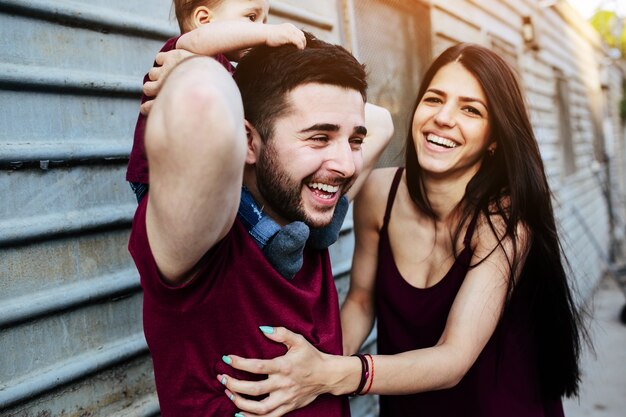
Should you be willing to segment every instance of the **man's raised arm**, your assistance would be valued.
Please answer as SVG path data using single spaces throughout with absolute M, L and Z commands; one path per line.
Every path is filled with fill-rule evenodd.
M 366 103 L 365 108 L 365 123 L 367 130 L 367 135 L 362 146 L 363 160 L 363 167 L 356 181 L 347 194 L 349 201 L 353 201 L 358 192 L 373 169 L 376 163 L 391 139 L 394 132 L 393 122 L 390 114 L 388 110 L 384 108 L 370 103 Z
M 150 168 L 150 187 L 146 218 L 146 225 L 150 247 L 163 278 L 171 284 L 179 284 L 193 277 L 193 268 L 206 252 L 227 234 L 233 223 L 238 209 L 246 149 L 243 109 L 239 92 L 231 76 L 213 59 L 205 57 L 194 57 L 184 61 L 171 71 L 155 101 L 147 123 L 145 144 Z

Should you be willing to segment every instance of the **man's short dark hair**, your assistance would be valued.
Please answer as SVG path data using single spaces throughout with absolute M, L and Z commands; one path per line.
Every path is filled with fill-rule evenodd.
M 258 131 L 263 141 L 271 137 L 275 120 L 290 108 L 286 100 L 286 94 L 300 85 L 308 83 L 317 83 L 333 85 L 359 91 L 365 102 L 367 85 L 365 67 L 356 60 L 349 52 L 339 45 L 333 45 L 318 39 L 304 31 L 307 43 L 305 50 L 300 50 L 291 44 L 278 47 L 259 46 L 252 49 L 238 64 L 234 75 L 234 79 L 240 90 L 243 102 L 245 117 Z

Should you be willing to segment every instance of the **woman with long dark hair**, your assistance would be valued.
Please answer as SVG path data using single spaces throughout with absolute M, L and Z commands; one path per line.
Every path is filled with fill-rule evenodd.
M 344 354 L 356 354 L 377 317 L 378 355 L 331 356 L 314 350 L 306 341 L 283 328 L 262 327 L 270 339 L 287 344 L 287 355 L 273 360 L 252 360 L 230 355 L 234 368 L 269 375 L 265 381 L 252 383 L 218 375 L 245 416 L 263 415 L 278 416 L 307 403 L 320 394 L 381 393 L 381 416 L 563 416 L 561 397 L 576 395 L 580 376 L 578 361 L 584 332 L 564 267 L 547 178 L 516 74 L 502 58 L 484 47 L 459 43 L 441 54 L 427 71 L 419 91 L 406 144 L 406 169 L 386 168 L 372 172 L 354 205 L 356 241 L 350 290 L 342 309 Z M 248 399 L 238 394 L 268 394 L 261 402 Z

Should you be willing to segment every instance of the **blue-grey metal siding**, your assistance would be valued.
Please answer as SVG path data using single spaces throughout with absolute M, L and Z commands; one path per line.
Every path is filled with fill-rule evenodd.
M 175 33 L 175 24 L 169 19 L 170 1 L 86 1 L 0 0 L 0 36 L 4 42 L 0 55 L 0 353 L 0 416 L 149 415 L 158 414 L 151 367 L 141 325 L 141 295 L 137 273 L 127 252 L 128 231 L 136 205 L 124 177 L 138 105 L 142 77 L 165 38 Z
M 141 80 L 164 40 L 177 32 L 176 23 L 170 18 L 171 0 L 103 0 L 0 0 L 0 34 L 4 47 L 0 52 L 0 353 L 0 416 L 150 416 L 158 414 L 151 363 L 141 328 L 141 294 L 137 273 L 127 251 L 128 232 L 136 204 L 124 177 L 141 90 Z M 287 0 L 272 3 L 272 21 L 291 21 L 316 33 L 321 37 L 338 43 L 337 11 L 332 0 L 314 3 Z M 352 247 L 351 222 L 345 223 L 342 241 L 332 249 L 336 275 L 345 278 L 349 272 Z

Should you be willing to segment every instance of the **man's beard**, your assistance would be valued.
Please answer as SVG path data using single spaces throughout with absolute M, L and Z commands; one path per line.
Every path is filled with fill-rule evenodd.
M 295 180 L 282 168 L 275 149 L 271 142 L 269 138 L 260 154 L 256 166 L 256 174 L 258 191 L 276 214 L 289 221 L 301 221 L 311 227 L 316 228 L 324 227 L 330 223 L 332 219 L 332 213 L 327 220 L 322 222 L 307 215 L 302 199 L 302 190 L 303 184 L 308 184 L 315 174 L 313 174 L 300 182 Z M 334 212 L 335 206 L 329 206 L 326 210 Z M 344 184 L 342 192 L 348 191 Z M 350 183 L 351 186 L 351 180 L 344 183 Z

